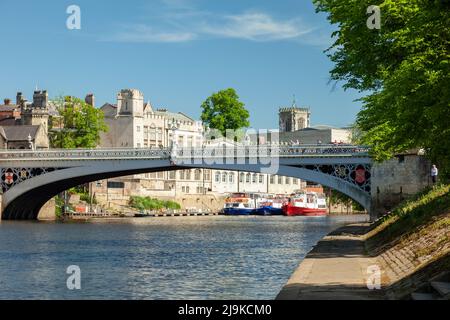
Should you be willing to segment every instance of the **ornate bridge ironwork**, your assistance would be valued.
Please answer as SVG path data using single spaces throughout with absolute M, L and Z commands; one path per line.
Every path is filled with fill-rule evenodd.
M 343 145 L 318 145 L 284 146 L 263 145 L 257 146 L 207 146 L 197 148 L 139 149 L 54 150 L 31 151 L 25 150 L 10 150 L 0 151 L 0 181 L 3 194 L 3 219 L 36 219 L 40 207 L 48 200 L 61 191 L 80 184 L 113 177 L 151 172 L 196 168 L 208 168 L 220 170 L 263 172 L 269 162 L 276 162 L 279 170 L 273 174 L 290 176 L 319 183 L 345 193 L 363 205 L 366 209 L 370 209 L 371 175 L 371 161 L 368 148 L 359 146 Z

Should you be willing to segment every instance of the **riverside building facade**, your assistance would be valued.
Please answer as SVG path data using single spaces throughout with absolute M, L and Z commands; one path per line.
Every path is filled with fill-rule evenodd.
M 99 181 L 92 184 L 92 190 L 97 201 L 108 206 L 123 206 L 128 203 L 130 196 L 146 196 L 167 199 L 175 199 L 184 209 L 207 210 L 214 211 L 222 208 L 224 200 L 229 193 L 238 192 L 251 192 L 281 194 L 289 194 L 304 187 L 305 183 L 298 179 L 253 173 L 203 169 L 185 170 L 143 174 Z M 211 145 L 211 141 L 205 142 L 205 129 L 202 123 L 181 112 L 176 113 L 164 108 L 154 108 L 150 102 L 145 102 L 143 93 L 135 89 L 125 89 L 118 92 L 116 104 L 107 103 L 101 107 L 105 117 L 105 121 L 109 128 L 108 132 L 101 135 L 100 148 L 166 148 L 171 146 L 174 141 L 180 146 L 189 147 L 201 147 L 205 144 Z

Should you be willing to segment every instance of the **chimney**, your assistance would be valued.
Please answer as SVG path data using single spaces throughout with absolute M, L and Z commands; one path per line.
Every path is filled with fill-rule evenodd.
M 86 95 L 85 100 L 86 103 L 94 107 L 95 107 L 95 98 L 94 94 L 90 93 Z
M 10 105 L 11 101 L 9 98 L 5 98 L 4 101 L 4 105 Z

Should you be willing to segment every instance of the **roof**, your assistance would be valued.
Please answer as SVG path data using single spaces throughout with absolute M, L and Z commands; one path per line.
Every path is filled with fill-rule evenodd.
M 8 105 L 3 105 L 5 104 L 1 105 L 0 106 L 0 112 L 10 111 L 14 111 L 20 108 L 18 107 L 20 106 L 10 104 Z
M 19 126 L 1 126 L 0 129 L 0 133 L 6 140 L 11 141 L 28 141 L 28 136 L 30 135 L 34 141 L 35 137 L 36 138 L 40 126 L 36 125 L 23 125 Z
M 19 120 L 13 117 L 8 117 L 6 118 L 0 119 L 0 126 L 13 126 L 17 124 Z
M 117 106 L 107 103 L 106 103 L 100 108 L 104 114 L 105 117 L 113 117 L 116 115 L 117 111 Z
M 193 119 L 181 112 L 175 113 L 174 112 L 157 110 L 153 112 L 154 114 L 166 117 L 169 121 L 174 119 L 176 121 L 182 121 L 195 122 L 195 120 Z

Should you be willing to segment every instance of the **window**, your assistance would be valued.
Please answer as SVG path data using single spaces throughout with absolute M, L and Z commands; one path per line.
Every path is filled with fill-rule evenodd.
M 186 187 L 184 186 L 182 186 L 182 192 L 185 193 L 186 191 Z
M 107 184 L 107 188 L 114 189 L 123 189 L 124 187 L 124 182 L 108 181 Z
M 252 177 L 252 183 L 256 183 L 257 179 L 257 175 L 255 174 L 253 174 Z
M 164 172 L 158 172 L 157 175 L 158 179 L 164 179 Z
M 178 139 L 178 145 L 179 147 L 184 146 L 184 136 L 179 136 Z
M 195 172 L 195 180 L 201 180 L 201 171 L 200 169 L 196 169 Z
M 160 142 L 162 142 L 163 138 L 163 133 L 162 135 L 163 129 L 161 128 L 157 128 L 157 140 Z
M 179 173 L 180 180 L 184 180 L 185 178 L 185 174 L 183 170 L 182 169 Z
M 288 177 L 285 178 L 285 183 L 288 185 L 290 185 L 290 178 Z
M 190 191 L 190 190 L 189 186 L 186 186 L 186 193 L 189 193 Z
M 246 175 L 246 183 L 250 183 L 251 175 L 252 174 L 248 173 Z
M 186 170 L 185 176 L 186 178 L 186 180 L 190 180 L 191 178 L 191 171 L 190 170 Z
M 275 176 L 271 175 L 270 178 L 270 184 L 274 184 L 275 182 Z
M 239 178 L 239 182 L 242 183 L 244 182 L 245 174 L 244 173 L 240 173 Z
M 224 172 L 222 174 L 222 182 L 225 183 L 227 182 L 227 174 L 228 173 Z
M 229 183 L 234 183 L 234 178 L 235 174 L 234 173 L 230 173 L 229 176 Z
M 282 181 L 282 177 L 280 176 L 278 176 L 278 184 L 282 184 L 283 182 Z
M 139 126 L 137 126 L 136 129 L 137 132 L 140 132 L 141 127 Z
M 207 182 L 208 181 L 211 179 L 211 171 L 208 169 L 204 169 L 204 178 Z
M 216 172 L 215 175 L 215 182 L 219 183 L 220 181 L 220 172 Z
M 264 183 L 264 177 L 261 173 L 259 176 L 259 183 L 262 184 Z
M 176 179 L 176 171 L 170 171 L 169 175 L 169 179 L 173 180 Z
M 296 185 L 298 184 L 298 179 L 297 178 L 293 178 L 293 184 Z

